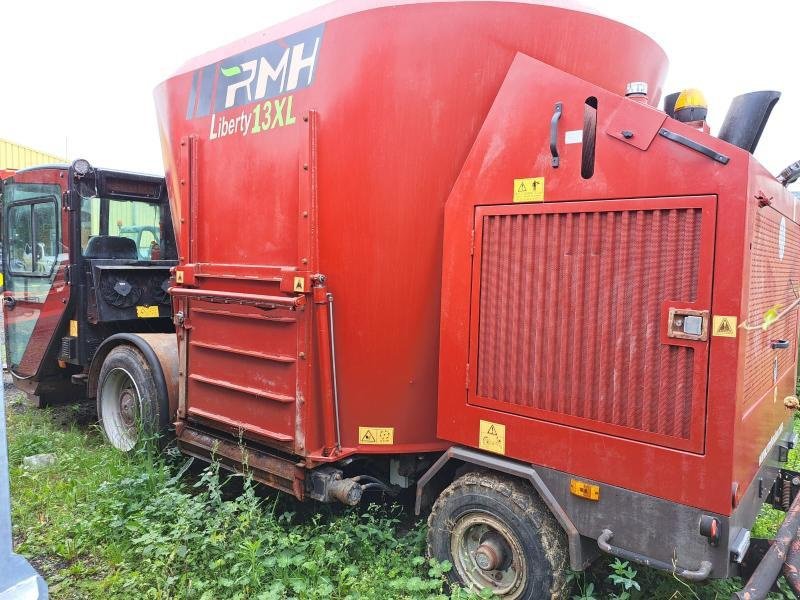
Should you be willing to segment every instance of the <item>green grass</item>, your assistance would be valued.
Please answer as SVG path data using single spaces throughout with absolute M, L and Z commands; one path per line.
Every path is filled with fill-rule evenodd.
M 443 566 L 429 563 L 423 556 L 425 531 L 397 507 L 372 507 L 365 510 L 312 511 L 285 496 L 264 489 L 238 477 L 226 487 L 216 468 L 176 477 L 187 458 L 155 460 L 144 454 L 125 456 L 104 444 L 95 429 L 57 426 L 52 411 L 22 410 L 12 403 L 8 416 L 14 529 L 18 552 L 28 557 L 47 579 L 53 598 L 321 598 L 448 598 L 442 575 Z M 58 457 L 57 464 L 39 471 L 26 471 L 21 464 L 24 456 L 51 451 Z M 457 590 L 452 597 L 466 598 L 470 595 Z
M 12 397 L 8 410 L 13 515 L 16 550 L 30 559 L 48 581 L 52 598 L 257 599 L 300 598 L 305 599 L 470 598 L 463 590 L 447 590 L 442 573 L 450 566 L 434 564 L 424 558 L 425 524 L 412 518 L 408 507 L 389 506 L 349 509 L 294 502 L 291 498 L 213 468 L 184 470 L 187 459 L 174 453 L 157 459 L 146 453 L 124 455 L 104 444 L 96 427 L 78 424 L 78 409 L 70 407 L 41 411 L 28 409 Z M 622 595 L 629 571 L 604 559 L 586 574 L 575 574 L 575 597 L 589 599 L 669 599 L 720 600 L 729 598 L 737 582 L 721 581 L 693 587 L 670 575 L 633 565 L 635 583 Z M 55 466 L 30 472 L 21 466 L 24 456 L 51 451 L 58 457 Z M 755 530 L 769 534 L 783 513 L 765 511 Z

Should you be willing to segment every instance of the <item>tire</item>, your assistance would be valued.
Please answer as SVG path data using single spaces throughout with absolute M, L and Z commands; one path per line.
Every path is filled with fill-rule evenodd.
M 161 447 L 166 433 L 166 421 L 168 421 L 168 399 L 159 398 L 156 381 L 151 368 L 144 356 L 131 345 L 121 345 L 112 349 L 104 360 L 98 377 L 97 396 L 97 411 L 99 423 L 107 440 L 116 448 L 124 452 L 128 452 L 147 444 L 153 443 L 156 447 Z
M 429 556 L 440 561 L 449 561 L 453 566 L 448 575 L 450 582 L 479 593 L 487 587 L 498 597 L 507 600 L 539 600 L 548 598 L 559 600 L 567 597 L 570 588 L 567 583 L 568 555 L 566 535 L 537 494 L 526 482 L 488 472 L 470 472 L 454 481 L 437 499 L 428 520 L 429 529 L 427 539 Z

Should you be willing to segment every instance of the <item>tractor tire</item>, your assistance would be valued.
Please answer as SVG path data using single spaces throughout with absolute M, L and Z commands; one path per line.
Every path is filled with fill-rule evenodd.
M 159 397 L 156 382 L 151 368 L 144 356 L 131 345 L 121 345 L 112 349 L 105 358 L 99 372 L 97 390 L 97 411 L 99 423 L 107 440 L 116 448 L 124 452 L 129 452 L 145 445 L 162 448 L 167 431 L 168 413 L 168 399 Z
M 440 561 L 449 561 L 453 566 L 448 575 L 450 582 L 479 593 L 487 588 L 497 597 L 507 600 L 561 600 L 567 597 L 569 590 L 567 578 L 569 560 L 566 535 L 535 491 L 524 481 L 489 472 L 470 472 L 455 480 L 437 499 L 428 520 L 428 555 Z

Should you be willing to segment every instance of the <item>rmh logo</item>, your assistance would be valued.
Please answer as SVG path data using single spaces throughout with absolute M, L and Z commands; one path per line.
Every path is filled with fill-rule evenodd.
M 194 72 L 186 114 L 187 119 L 199 117 L 299 90 L 312 85 L 321 45 L 324 24 L 244 52 L 208 66 Z

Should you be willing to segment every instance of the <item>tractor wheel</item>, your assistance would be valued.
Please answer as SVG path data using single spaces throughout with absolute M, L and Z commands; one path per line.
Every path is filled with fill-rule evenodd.
M 449 561 L 453 566 L 448 575 L 451 582 L 479 593 L 485 588 L 504 600 L 561 599 L 566 597 L 568 592 L 567 578 L 568 556 L 566 535 L 534 490 L 523 481 L 487 472 L 470 472 L 454 481 L 437 499 L 428 521 L 429 529 L 427 539 L 429 556 L 441 561 Z
M 167 399 L 159 398 L 156 384 L 151 368 L 142 354 L 132 346 L 122 345 L 113 348 L 105 358 L 99 373 L 97 391 L 97 410 L 99 422 L 107 440 L 115 447 L 124 452 L 128 452 L 144 443 L 153 442 L 158 448 L 166 431 L 164 420 L 168 418 L 166 413 Z

